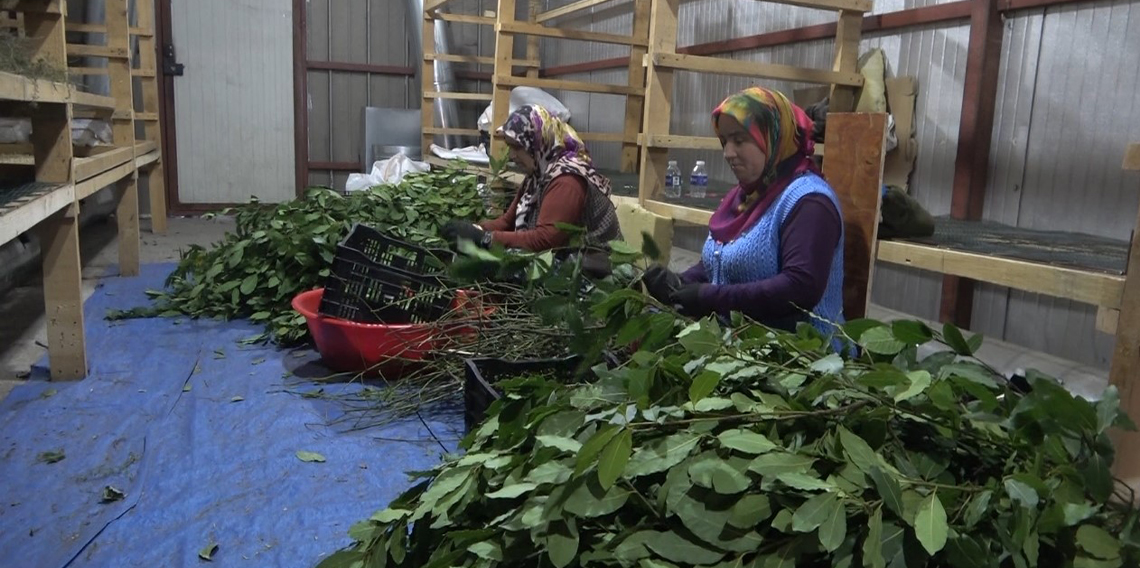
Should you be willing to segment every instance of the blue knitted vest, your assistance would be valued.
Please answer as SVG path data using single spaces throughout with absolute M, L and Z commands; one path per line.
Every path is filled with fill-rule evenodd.
M 823 194 L 829 198 L 837 210 L 841 212 L 840 204 L 831 187 L 819 175 L 808 173 L 793 181 L 753 226 L 728 243 L 718 243 L 709 235 L 702 251 L 702 262 L 711 283 L 717 285 L 755 282 L 776 276 L 780 270 L 780 229 L 795 205 L 803 196 L 814 193 Z M 834 336 L 834 324 L 844 324 L 842 309 L 844 268 L 843 264 L 844 236 L 841 227 L 841 234 L 831 265 L 825 291 L 819 303 L 811 309 L 813 316 L 809 322 L 826 337 Z M 842 343 L 838 337 L 833 337 L 832 344 L 837 351 L 842 349 Z M 774 322 L 760 322 L 770 325 Z

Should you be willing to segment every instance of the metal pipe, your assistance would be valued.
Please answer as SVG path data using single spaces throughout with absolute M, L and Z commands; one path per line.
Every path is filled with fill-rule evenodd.
M 417 24 L 409 26 L 412 31 L 412 42 L 413 53 L 418 53 L 417 61 L 423 61 L 423 42 L 427 39 L 422 37 L 422 25 L 418 25 L 423 13 L 423 0 L 407 0 L 407 8 L 411 17 Z M 435 90 L 439 92 L 452 92 L 458 89 L 451 62 L 435 60 L 433 64 L 433 82 Z M 440 128 L 455 128 L 458 124 L 458 108 L 455 100 L 436 98 L 434 104 L 434 113 Z M 433 26 L 435 31 L 433 41 L 436 53 L 450 53 L 447 23 L 438 19 Z M 454 148 L 458 140 L 455 135 L 442 135 L 442 141 L 447 148 Z M 422 65 L 413 65 L 418 76 L 422 71 Z M 425 154 L 430 149 L 424 148 Z

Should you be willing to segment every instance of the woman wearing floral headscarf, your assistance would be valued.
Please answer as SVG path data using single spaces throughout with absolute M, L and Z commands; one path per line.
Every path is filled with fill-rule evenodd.
M 447 240 L 466 239 L 486 247 L 494 243 L 530 251 L 541 251 L 566 246 L 570 237 L 555 225 L 561 223 L 584 227 L 586 245 L 603 246 L 619 237 L 619 227 L 614 205 L 610 199 L 611 188 L 609 180 L 597 171 L 584 144 L 572 127 L 551 115 L 543 107 L 527 105 L 519 108 L 510 115 L 502 128 L 510 153 L 511 160 L 525 171 L 526 176 L 513 201 L 501 217 L 475 225 L 464 221 L 451 221 L 442 231 Z
M 728 97 L 712 112 L 713 126 L 724 148 L 722 153 L 740 183 L 727 194 L 710 220 L 710 232 L 702 251 L 701 262 L 679 275 L 654 266 L 644 278 L 649 292 L 660 300 L 680 307 L 683 312 L 696 316 L 737 311 L 771 327 L 793 329 L 799 321 L 809 321 L 826 336 L 833 334 L 833 324 L 842 323 L 843 251 L 843 226 L 838 199 L 813 162 L 812 120 L 780 92 L 754 87 Z

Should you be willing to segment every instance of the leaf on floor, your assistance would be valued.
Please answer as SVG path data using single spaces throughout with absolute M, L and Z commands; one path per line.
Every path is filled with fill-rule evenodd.
M 306 462 L 313 462 L 322 463 L 326 461 L 325 457 L 318 453 L 306 451 L 297 451 L 296 455 L 301 461 Z
M 214 353 L 214 359 L 222 359 L 226 358 L 226 355 L 224 351 L 220 349 L 215 349 L 213 353 Z
M 266 361 L 266 357 L 260 357 L 252 360 L 251 363 L 254 365 L 259 365 L 265 362 Z
M 243 397 L 239 396 L 235 396 L 231 398 L 230 402 L 234 402 L 234 403 L 243 401 L 244 399 Z
M 66 457 L 62 449 L 59 450 L 49 451 L 39 453 L 37 457 L 37 461 L 42 463 L 53 464 L 63 460 Z
M 188 382 L 186 383 L 185 383 L 182 390 L 183 392 L 187 392 L 191 391 L 192 387 L 192 385 Z
M 219 545 L 211 542 L 211 543 L 207 545 L 198 552 L 199 558 L 206 561 L 212 561 L 213 555 L 218 551 Z
M 125 493 L 114 487 L 109 485 L 104 487 L 102 494 L 101 500 L 100 502 L 105 504 L 122 500 L 125 496 Z
M 42 393 L 40 398 L 46 399 L 51 397 L 58 393 L 57 389 L 52 388 L 54 389 L 48 389 L 46 390 Z

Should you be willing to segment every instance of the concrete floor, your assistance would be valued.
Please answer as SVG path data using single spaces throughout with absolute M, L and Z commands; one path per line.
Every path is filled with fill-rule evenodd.
M 0 298 L 0 399 L 5 398 L 12 388 L 23 381 L 32 365 L 46 353 L 46 335 L 42 278 L 38 276 L 5 293 Z M 178 261 L 181 250 L 192 244 L 206 245 L 218 241 L 234 225 L 230 219 L 172 218 L 169 222 L 167 235 L 150 234 L 149 220 L 143 220 L 140 253 L 141 263 Z M 93 293 L 100 278 L 117 272 L 118 247 L 117 230 L 114 218 L 89 225 L 81 231 L 82 286 L 85 300 Z
M 42 284 L 36 277 L 0 297 L 0 401 L 16 385 L 22 382 L 33 364 L 47 352 Z M 1033 368 L 1060 379 L 1073 392 L 1089 398 L 1097 398 L 1107 385 L 1107 375 L 1103 370 L 1089 368 L 1045 354 L 1030 351 L 1015 345 L 987 338 L 978 357 L 1004 373 L 1008 374 Z M 149 232 L 149 223 L 144 221 L 141 249 L 142 263 L 178 261 L 180 250 L 192 244 L 207 245 L 217 241 L 234 226 L 231 219 L 171 218 L 167 235 L 154 235 Z M 84 298 L 90 297 L 99 279 L 109 273 L 114 273 L 118 255 L 116 228 L 112 220 L 95 224 L 83 230 L 82 245 Z M 684 270 L 700 259 L 696 252 L 673 248 L 670 265 L 675 270 Z M 868 317 L 886 321 L 902 318 L 912 319 L 908 315 L 872 305 Z M 942 326 L 926 322 L 937 330 Z

